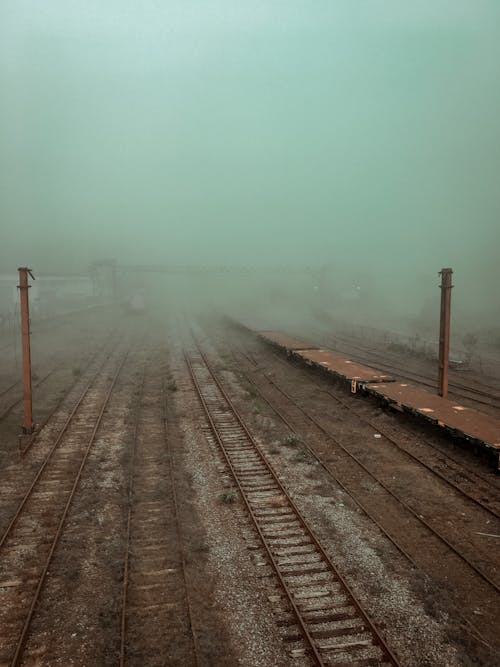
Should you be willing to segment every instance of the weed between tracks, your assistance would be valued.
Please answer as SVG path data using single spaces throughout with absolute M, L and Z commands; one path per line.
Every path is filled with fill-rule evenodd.
M 296 462 L 297 463 L 303 463 L 312 464 L 313 462 L 313 458 L 310 452 L 305 448 L 303 448 L 300 450 L 293 456 L 292 461 Z
M 232 489 L 231 490 L 223 494 L 222 493 L 221 499 L 223 503 L 228 504 L 232 504 L 237 500 L 237 496 L 236 492 Z
M 303 445 L 302 440 L 298 437 L 295 435 L 291 434 L 287 436 L 286 436 L 282 443 L 283 446 L 290 447 L 297 447 L 301 445 Z
M 255 388 L 251 385 L 250 385 L 246 387 L 246 392 L 244 396 L 244 398 L 248 400 L 257 398 L 258 394 Z

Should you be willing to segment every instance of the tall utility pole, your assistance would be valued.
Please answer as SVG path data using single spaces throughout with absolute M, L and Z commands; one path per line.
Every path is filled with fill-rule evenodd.
M 438 395 L 446 399 L 448 392 L 448 380 L 449 360 L 450 338 L 451 291 L 452 287 L 451 281 L 453 272 L 451 268 L 443 268 L 439 273 L 441 276 L 441 298 L 440 321 L 439 348 L 438 387 Z
M 35 279 L 30 268 L 24 267 L 18 268 L 19 274 L 19 282 L 21 314 L 22 347 L 23 363 L 23 394 L 24 416 L 24 422 L 22 428 L 24 434 L 32 434 L 35 426 L 33 422 L 32 411 L 32 394 L 31 371 L 30 332 L 29 305 L 28 291 L 30 287 L 28 283 L 28 274 L 33 280 Z

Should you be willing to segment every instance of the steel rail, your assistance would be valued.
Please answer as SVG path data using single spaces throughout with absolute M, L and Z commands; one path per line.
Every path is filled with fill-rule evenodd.
M 33 388 L 37 388 L 42 384 L 53 374 L 63 367 L 63 363 L 60 363 L 43 377 L 34 383 L 33 384 Z M 6 407 L 0 415 L 0 420 L 3 420 L 23 399 L 22 395 Z M 0 393 L 0 398 L 10 391 L 12 389 L 22 382 L 18 380 Z M 30 441 L 29 445 L 21 452 L 21 456 L 25 453 L 40 430 L 39 428 Z M 91 365 L 98 353 L 96 353 L 91 358 L 91 359 L 87 365 L 87 369 Z M 77 381 L 75 378 L 75 381 L 68 391 L 70 391 Z M 44 420 L 43 425 L 47 422 L 51 415 Z M 110 338 L 114 335 L 116 329 L 113 329 Z M 103 348 L 107 345 L 105 344 Z M 58 406 L 56 406 L 55 411 Z
M 436 390 L 437 385 L 430 376 L 425 374 L 407 370 L 393 364 L 392 360 L 383 355 L 375 351 L 372 353 L 381 360 L 382 358 L 382 362 L 374 361 L 357 353 L 353 355 L 355 360 L 361 363 L 370 363 L 374 368 L 386 372 L 390 372 L 405 379 L 412 380 L 422 385 Z M 460 391 L 450 391 L 450 393 L 456 396 L 497 409 L 500 408 L 500 395 L 462 384 L 451 381 L 449 383 L 450 390 L 454 388 Z M 370 351 L 358 345 L 350 344 L 351 348 L 355 348 L 360 350 L 365 353 Z M 484 398 L 477 398 L 464 395 L 463 390 Z M 344 353 L 351 354 L 344 349 Z
M 426 572 L 417 563 L 398 543 L 388 532 L 385 528 L 360 500 L 356 498 L 337 476 L 332 469 L 317 452 L 313 450 L 306 443 L 302 443 L 304 447 L 310 454 L 335 481 L 342 489 L 365 514 L 379 529 L 385 536 L 416 570 L 427 576 Z M 259 396 L 279 418 L 291 432 L 300 437 L 300 435 L 295 428 L 283 413 L 270 400 L 262 391 L 257 383 L 245 372 L 244 377 L 254 388 Z M 454 613 L 461 619 L 464 629 L 475 639 L 486 646 L 489 650 L 494 650 L 492 646 L 482 635 L 479 629 L 457 609 Z M 239 348 L 237 351 L 257 370 L 259 365 L 254 356 Z M 284 361 L 273 350 L 273 357 L 281 364 L 289 369 L 289 365 Z M 313 379 L 313 383 L 318 387 L 321 386 Z M 330 393 L 322 389 L 320 390 L 326 393 Z M 241 327 L 246 332 L 246 327 Z M 269 378 L 264 374 L 269 383 Z M 427 443 L 432 449 L 432 444 Z
M 353 342 L 352 338 L 344 334 L 335 333 L 333 338 L 329 338 L 327 334 L 323 331 L 316 329 L 315 334 L 322 338 L 326 345 L 338 345 L 338 339 L 342 340 L 341 345 L 350 349 L 355 349 L 359 350 L 363 353 L 378 357 L 390 363 L 394 361 L 397 365 L 401 360 L 398 355 L 386 350 L 385 354 L 378 348 L 371 347 L 362 344 L 362 342 L 358 337 L 357 342 Z M 453 384 L 456 388 L 474 389 L 478 392 L 488 396 L 489 394 L 483 390 L 471 387 L 467 385 L 455 382 Z M 432 376 L 416 371 L 415 376 L 433 380 Z M 498 387 L 493 386 L 490 384 L 482 384 L 482 386 L 495 392 L 498 391 Z M 494 396 L 500 400 L 500 395 L 497 394 Z
M 312 449 L 304 442 L 303 445 L 314 459 L 315 458 L 328 475 L 333 478 L 340 487 L 375 525 L 376 525 L 381 532 L 405 558 L 415 570 L 421 572 L 423 575 L 428 576 L 426 572 L 422 569 L 414 559 L 391 535 L 381 523 L 370 511 L 345 485 L 336 475 L 332 469 L 317 452 Z M 244 376 L 248 382 L 252 385 L 259 396 L 271 409 L 292 433 L 300 437 L 300 435 L 284 414 L 272 403 L 262 391 L 256 382 L 245 373 Z M 476 639 L 492 650 L 492 647 L 481 634 L 479 630 L 464 616 L 457 609 L 456 613 L 461 619 L 468 632 Z M 252 364 L 257 365 L 257 362 L 245 353 L 241 352 Z
M 314 451 L 306 443 L 302 443 L 312 457 L 316 458 L 320 464 L 330 476 L 332 476 L 340 487 L 353 501 L 371 521 L 373 521 L 382 533 L 407 560 L 415 569 L 419 569 L 417 563 L 409 554 L 391 535 L 374 515 L 370 511 L 350 490 L 333 472 L 331 468 L 324 461 L 321 456 Z M 283 414 L 279 409 L 275 407 L 272 403 L 265 395 L 255 381 L 245 373 L 245 378 L 254 388 L 260 397 L 273 411 L 293 434 L 299 435 L 289 420 Z M 239 354 L 248 360 L 253 366 L 257 367 L 258 363 L 251 355 L 242 350 L 238 349 Z M 269 384 L 273 384 L 266 374 L 263 374 Z M 284 365 L 289 366 L 280 360 L 279 360 Z
M 176 529 L 179 542 L 179 549 L 181 560 L 186 604 L 193 647 L 194 658 L 196 667 L 201 666 L 200 651 L 199 644 L 193 620 L 193 607 L 189 591 L 187 574 L 186 559 L 184 547 L 183 535 L 179 518 L 179 507 L 178 498 L 175 486 L 175 467 L 174 452 L 168 444 L 168 427 L 166 389 L 164 384 L 163 416 L 165 440 L 168 446 L 169 476 L 171 486 L 175 517 Z
M 64 527 L 65 522 L 86 463 L 106 409 L 118 378 L 128 355 L 128 351 L 123 357 L 113 377 L 101 407 L 86 447 L 85 451 L 62 514 L 59 520 L 57 529 L 44 565 L 40 574 L 37 586 L 20 635 L 16 647 L 14 655 L 11 662 L 11 667 L 17 667 L 20 663 L 28 635 L 29 629 L 48 571 L 52 558 L 57 546 Z
M 243 489 L 230 458 L 226 451 L 218 430 L 213 420 L 192 366 L 189 358 L 186 354 L 186 361 L 193 383 L 210 425 L 213 434 L 221 450 L 237 486 L 266 552 L 273 569 L 286 595 L 294 613 L 303 636 L 312 651 L 315 664 L 321 667 L 325 665 L 317 648 L 313 639 L 308 630 L 304 620 L 282 575 L 269 547 L 255 515 Z
M 33 444 L 35 443 L 45 427 L 62 405 L 66 397 L 74 388 L 79 380 L 79 378 L 75 378 L 73 382 L 66 392 L 49 413 L 37 427 L 37 429 L 29 438 L 25 447 L 19 450 L 21 457 L 25 456 Z M 91 367 L 100 354 L 106 354 L 106 349 L 117 331 L 114 329 L 107 340 L 101 348 L 101 349 L 92 354 L 86 366 L 85 371 L 86 373 Z M 104 364 L 105 359 L 103 361 Z
M 120 656 L 119 661 L 120 667 L 123 667 L 125 663 L 126 647 L 126 613 L 129 573 L 131 530 L 133 495 L 133 479 L 137 445 L 137 440 L 141 410 L 144 398 L 144 389 L 146 366 L 144 366 L 140 386 L 140 399 L 137 406 L 134 425 L 131 459 L 129 465 L 128 488 L 128 506 L 126 536 L 126 546 L 123 572 L 122 595 L 121 624 L 120 622 Z
M 35 432 L 30 436 L 26 436 L 26 443 L 24 447 L 21 447 L 21 439 L 19 443 L 19 452 L 21 459 L 25 456 L 37 440 L 39 436 L 48 423 L 54 416 L 61 407 L 66 397 L 75 387 L 79 379 L 75 379 L 74 381 L 52 410 L 46 415 L 40 423 L 37 422 Z M 87 366 L 87 370 L 91 366 L 97 355 L 94 356 Z
M 345 580 L 340 574 L 331 561 L 282 484 L 244 423 L 202 352 L 198 353 L 214 384 L 219 390 L 231 413 L 244 432 L 250 443 L 271 476 L 280 491 L 287 500 L 305 532 L 311 540 L 329 569 L 339 581 L 356 610 L 370 630 L 373 638 L 385 655 L 385 659 L 393 665 L 399 665 L 397 660 L 387 645 L 357 601 L 352 591 Z M 305 621 L 281 572 L 244 490 L 230 457 L 226 449 L 221 435 L 213 419 L 190 359 L 186 352 L 185 357 L 192 381 L 204 410 L 212 432 L 230 470 L 272 566 L 292 608 L 302 634 L 309 646 L 316 664 L 321 665 L 325 664 L 319 652 L 314 639 L 309 632 Z
M 498 593 L 500 593 L 500 585 L 494 581 L 457 548 L 445 537 L 438 531 L 403 499 L 394 492 L 372 472 L 368 468 L 362 461 L 339 441 L 330 431 L 320 424 L 317 419 L 304 410 L 301 405 L 275 382 L 269 378 L 266 379 L 281 393 L 310 421 L 326 436 L 350 458 L 368 475 L 413 516 L 452 551 Z
M 355 361 L 368 364 L 375 369 L 390 373 L 436 390 L 437 384 L 430 375 L 406 370 L 396 365 L 389 365 L 393 361 L 375 349 L 371 350 L 351 342 L 338 344 L 338 340 L 333 340 L 325 337 L 323 332 L 316 331 L 316 335 L 324 342 L 312 347 L 326 346 L 332 351 L 347 354 Z M 483 400 L 463 394 L 458 391 L 450 391 L 451 395 L 469 400 L 469 401 L 486 405 L 494 409 L 500 409 L 500 394 L 495 393 L 497 389 L 493 387 L 494 393 L 480 389 L 451 381 L 449 383 L 450 390 L 454 387 L 491 400 Z M 373 357 L 368 358 L 356 352 L 352 353 L 353 348 L 359 350 L 365 354 L 369 353 L 383 360 L 383 363 L 374 362 Z M 239 323 L 232 322 L 232 326 L 257 334 L 259 333 Z M 345 336 L 338 335 L 337 338 L 345 339 Z M 485 386 L 490 388 L 490 384 Z
M 19 404 L 24 400 L 22 394 L 21 396 L 4 408 L 0 415 L 0 420 L 2 420 Z M 62 363 L 51 370 L 45 375 L 40 379 L 33 383 L 33 388 L 37 388 L 50 378 L 52 375 L 62 367 Z
M 390 534 L 379 521 L 361 501 L 355 497 L 348 487 L 335 475 L 330 467 L 326 464 L 321 456 L 311 449 L 307 443 L 302 443 L 312 457 L 316 458 L 325 471 L 331 476 L 340 487 L 353 501 L 371 521 L 373 521 L 384 535 L 393 545 L 410 563 L 414 568 L 419 569 L 417 564 L 409 554 Z M 243 374 L 247 381 L 252 385 L 259 396 L 273 411 L 291 432 L 299 437 L 300 435 L 288 419 L 265 395 L 255 381 L 246 374 Z M 249 358 L 247 354 L 243 356 Z M 256 363 L 252 359 L 251 363 Z
M 405 448 L 392 436 L 388 434 L 385 428 L 374 423 L 349 406 L 347 402 L 337 396 L 329 391 L 325 392 L 344 408 L 350 412 L 367 425 L 381 434 L 385 440 L 386 440 L 410 459 L 418 463 L 424 467 L 430 472 L 448 485 L 456 490 L 471 501 L 479 506 L 494 517 L 500 519 L 500 512 L 496 511 L 484 502 L 468 493 L 454 481 L 450 479 L 427 463 L 420 457 Z
M 119 661 L 120 667 L 124 667 L 126 659 L 127 607 L 131 543 L 134 485 L 134 474 L 136 462 L 137 444 L 138 433 L 144 398 L 144 389 L 146 370 L 146 365 L 143 370 L 140 386 L 141 399 L 138 403 L 135 419 L 131 460 L 129 465 L 128 506 L 126 537 L 126 546 L 123 573 L 121 621 L 120 626 L 120 656 Z M 168 428 L 165 383 L 162 390 L 165 398 L 162 404 L 162 418 L 165 440 L 168 451 L 170 487 L 171 489 L 174 509 L 176 529 L 178 537 L 185 597 L 186 607 L 188 613 L 190 633 L 192 638 L 194 662 L 196 666 L 200 665 L 200 653 L 193 620 L 192 606 L 188 588 L 186 570 L 186 561 L 182 541 L 182 533 L 179 518 L 178 503 L 174 480 L 174 467 L 173 454 L 168 446 Z
M 1 391 L 0 392 L 0 398 L 4 396 L 6 394 L 12 389 L 18 385 L 21 384 L 21 380 L 16 380 L 16 381 Z
M 461 468 L 458 472 L 469 478 L 474 477 L 481 482 L 492 488 L 493 490 L 498 491 L 500 488 L 497 483 L 494 482 L 480 474 L 469 469 L 460 461 L 453 457 L 448 450 L 445 450 L 433 443 L 425 439 L 420 440 L 431 449 L 438 452 Z M 273 347 L 269 347 L 274 359 L 284 367 L 289 368 L 290 364 L 282 358 L 282 354 Z M 311 380 L 321 391 L 325 391 L 325 388 L 312 378 Z M 249 359 L 253 365 L 257 365 L 257 362 L 253 359 Z M 291 361 L 296 365 L 295 359 Z M 248 359 L 249 355 L 244 355 Z M 333 398 L 334 394 L 330 394 Z M 493 472 L 491 476 L 495 476 Z
M 16 511 L 13 517 L 2 535 L 0 539 L 0 549 L 1 549 L 10 532 L 17 521 L 26 503 L 34 489 L 38 480 L 47 466 L 70 425 L 75 414 L 85 398 L 93 383 L 101 371 L 108 358 L 105 358 L 93 377 L 89 380 L 58 434 L 52 446 L 37 472 L 31 484 L 20 502 Z
M 313 381 L 319 391 L 331 397 L 345 409 L 354 415 L 364 423 L 381 434 L 383 438 L 412 460 L 418 463 L 424 467 L 430 472 L 444 482 L 496 518 L 500 519 L 500 512 L 496 511 L 481 500 L 476 498 L 463 489 L 463 488 L 427 463 L 418 456 L 414 454 L 398 443 L 394 437 L 388 434 L 385 428 L 376 424 L 351 407 L 348 403 L 331 392 L 323 388 L 318 383 Z M 247 354 L 240 350 L 239 352 L 252 363 L 256 366 L 256 362 L 250 358 Z M 274 384 L 273 380 L 264 373 L 264 376 L 270 384 Z M 256 387 L 255 383 L 246 375 L 247 380 Z M 457 471 L 461 475 L 461 471 Z

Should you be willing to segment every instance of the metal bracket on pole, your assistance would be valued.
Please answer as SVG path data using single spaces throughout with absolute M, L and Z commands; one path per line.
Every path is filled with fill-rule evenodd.
M 443 268 L 439 273 L 441 276 L 441 299 L 440 322 L 439 347 L 438 386 L 438 395 L 446 399 L 448 392 L 448 380 L 449 360 L 450 338 L 450 327 L 451 305 L 452 274 L 453 272 L 451 268 Z
M 19 274 L 19 283 L 18 288 L 20 292 L 22 348 L 23 366 L 23 393 L 24 421 L 22 427 L 22 434 L 31 434 L 35 431 L 35 426 L 32 415 L 32 392 L 31 369 L 30 332 L 29 305 L 28 291 L 30 287 L 28 283 L 28 276 L 35 280 L 31 269 L 25 267 L 18 268 Z

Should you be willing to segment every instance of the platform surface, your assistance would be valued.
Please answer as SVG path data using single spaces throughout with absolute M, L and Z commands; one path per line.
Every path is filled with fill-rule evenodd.
M 296 356 L 308 364 L 318 366 L 347 381 L 357 381 L 370 394 L 396 405 L 435 424 L 482 443 L 500 452 L 500 419 L 462 405 L 458 402 L 445 399 L 426 390 L 407 383 L 396 382 L 391 376 L 364 365 L 350 360 L 339 354 L 276 331 L 258 331 L 259 335 L 265 339 L 289 350 Z
M 492 416 L 462 405 L 458 402 L 446 399 L 409 384 L 396 382 L 392 383 L 371 384 L 368 391 L 403 407 L 408 411 L 416 413 L 435 423 L 462 433 L 467 436 L 500 450 L 500 420 Z
M 342 378 L 350 381 L 354 380 L 359 383 L 371 383 L 392 382 L 393 378 L 389 374 L 384 374 L 374 369 L 347 359 L 343 356 L 326 349 L 308 349 L 306 350 L 296 350 L 296 355 L 303 359 L 307 363 L 313 363 Z
M 269 330 L 261 330 L 257 333 L 265 339 L 282 347 L 286 348 L 291 351 L 306 349 L 316 349 L 318 346 L 313 343 L 296 338 L 292 336 L 289 336 L 279 331 Z

